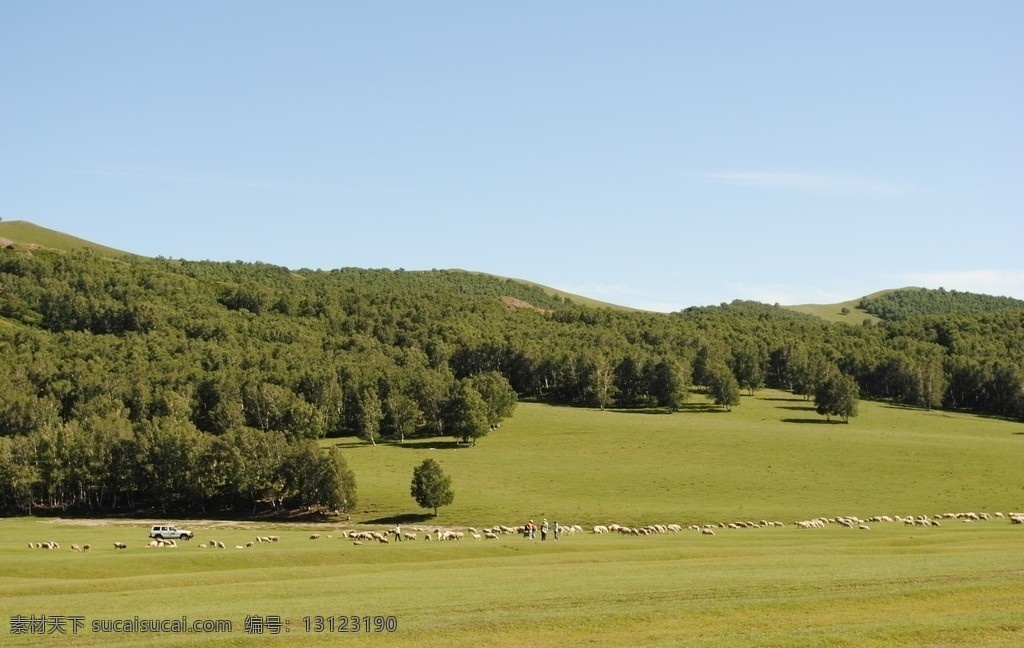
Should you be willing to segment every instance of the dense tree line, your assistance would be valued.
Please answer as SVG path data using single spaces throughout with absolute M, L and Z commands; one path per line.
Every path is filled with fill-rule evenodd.
M 921 316 L 961 314 L 977 314 L 1008 310 L 1017 310 L 1024 309 L 1024 301 L 1004 296 L 995 296 L 951 290 L 940 289 L 935 290 L 923 289 L 904 289 L 894 290 L 862 298 L 859 303 L 859 308 L 887 321 L 899 321 Z
M 467 272 L 341 269 L 332 271 L 291 270 L 266 264 L 197 262 L 163 259 L 111 259 L 89 252 L 0 249 L 0 508 L 23 511 L 37 506 L 116 510 L 131 507 L 249 510 L 269 506 L 351 507 L 355 499 L 350 472 L 310 444 L 323 437 L 355 436 L 371 444 L 402 441 L 417 435 L 448 435 L 470 445 L 496 428 L 522 398 L 589 407 L 682 409 L 695 391 L 728 409 L 766 385 L 815 399 L 823 415 L 851 416 L 849 393 L 923 407 L 948 407 L 1024 419 L 1024 309 L 919 316 L 878 325 L 848 326 L 749 301 L 690 309 L 668 315 L 583 306 L 520 282 Z

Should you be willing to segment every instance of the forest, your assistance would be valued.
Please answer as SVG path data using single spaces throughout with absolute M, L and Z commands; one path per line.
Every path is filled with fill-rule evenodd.
M 1024 420 L 1024 308 L 1015 300 L 943 291 L 913 291 L 928 304 L 925 315 L 875 304 L 873 312 L 888 319 L 879 324 L 831 323 L 777 306 L 740 301 L 664 314 L 583 305 L 522 282 L 472 272 L 369 269 L 295 270 L 265 264 L 112 257 L 88 250 L 63 251 L 12 245 L 0 250 L 0 508 L 15 514 L 42 509 L 104 513 L 148 510 L 247 514 L 299 508 L 348 511 L 358 502 L 355 478 L 339 454 L 320 451 L 317 439 L 352 435 L 368 444 L 401 442 L 411 437 L 446 435 L 470 445 L 494 433 L 523 398 L 568 406 L 678 410 L 699 393 L 726 409 L 741 404 L 740 394 L 771 386 L 814 398 L 823 415 L 855 416 L 856 398 L 881 399 L 913 407 L 953 409 Z

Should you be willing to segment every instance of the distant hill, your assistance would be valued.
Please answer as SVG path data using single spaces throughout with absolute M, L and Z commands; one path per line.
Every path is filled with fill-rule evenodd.
M 897 321 L 920 315 L 940 315 L 960 313 L 978 314 L 1009 309 L 1024 309 L 1024 301 L 1006 297 L 997 297 L 953 290 L 907 287 L 880 291 L 863 297 L 833 304 L 810 304 L 781 306 L 785 310 L 814 316 L 826 321 L 858 325 L 883 321 Z M 66 251 L 90 249 L 101 256 L 113 258 L 144 258 L 139 255 L 100 244 L 21 220 L 0 222 L 0 246 L 40 247 Z M 563 307 L 567 304 L 624 311 L 640 312 L 636 309 L 601 301 L 559 290 L 528 280 L 504 277 L 483 272 L 453 269 L 441 273 L 461 274 L 499 280 L 504 283 L 526 287 L 528 293 L 533 299 L 527 304 L 539 308 Z M 521 290 L 508 290 L 508 296 L 522 299 Z M 485 292 L 496 290 L 492 283 Z
M 0 222 L 0 247 L 12 244 L 28 247 L 34 246 L 67 251 L 89 248 L 102 256 L 117 258 L 138 257 L 138 255 L 99 244 L 22 220 Z M 522 279 L 509 278 L 482 272 L 454 269 L 449 272 L 483 276 L 521 284 L 540 291 L 558 302 L 565 301 L 584 306 L 630 311 L 634 309 L 609 303 L 570 293 Z
M 0 245 L 7 245 L 14 244 L 20 246 L 31 247 L 35 246 L 68 251 L 89 248 L 101 255 L 118 258 L 139 256 L 128 252 L 105 246 L 54 230 L 42 227 L 27 221 L 16 220 L 0 222 Z
M 534 282 L 526 280 L 514 278 L 509 278 L 498 275 L 494 275 L 487 273 L 458 270 L 452 270 L 456 272 L 467 272 L 509 281 L 521 283 L 541 290 L 549 296 L 566 300 L 578 305 L 599 308 L 608 308 L 616 310 L 629 311 L 638 311 L 639 309 L 613 304 L 570 293 L 553 288 Z
M 811 304 L 782 306 L 786 309 L 818 317 L 826 321 L 860 325 L 867 321 L 872 324 L 882 321 L 879 317 L 861 308 L 860 303 L 864 298 L 858 298 L 847 301 L 833 304 Z M 890 291 L 881 291 L 870 296 L 881 295 Z
M 899 321 L 920 316 L 964 314 L 980 314 L 1008 310 L 1024 310 L 1024 301 L 1004 296 L 997 296 L 943 289 L 906 288 L 888 291 L 864 297 L 858 302 L 858 308 L 887 321 Z
M 1024 301 L 1013 298 L 952 290 L 907 287 L 880 291 L 860 298 L 834 304 L 812 304 L 783 307 L 791 310 L 817 316 L 827 321 L 861 324 L 866 320 L 871 323 L 883 321 L 900 321 L 920 316 L 991 313 L 1006 310 L 1024 310 Z

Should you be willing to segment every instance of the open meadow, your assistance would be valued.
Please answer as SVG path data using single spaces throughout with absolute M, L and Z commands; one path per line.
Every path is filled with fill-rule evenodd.
M 340 443 L 359 484 L 360 505 L 349 521 L 323 524 L 181 520 L 197 537 L 174 548 L 146 548 L 148 520 L 0 519 L 0 643 L 6 646 L 234 646 L 294 643 L 331 645 L 646 646 L 1019 646 L 1024 642 L 1024 526 L 995 515 L 1024 510 L 1024 424 L 866 402 L 849 425 L 824 423 L 808 401 L 765 389 L 728 413 L 705 406 L 700 395 L 678 414 L 602 411 L 521 403 L 514 416 L 474 447 L 454 447 L 447 439 L 411 440 L 402 446 Z M 423 529 L 516 525 L 543 518 L 583 526 L 584 532 L 542 542 L 504 533 L 496 539 L 424 542 Z M 455 501 L 435 518 L 426 517 L 408 495 L 412 468 L 429 455 L 452 477 Z M 105 620 L 229 620 L 230 632 L 101 633 Z M 975 522 L 940 517 L 940 526 L 911 525 L 896 521 L 802 529 L 793 522 L 817 517 L 930 516 L 969 511 L 994 515 Z M 353 544 L 344 529 L 387 529 L 399 520 L 417 541 Z M 683 532 L 647 535 L 593 534 L 590 528 L 611 523 L 633 526 L 679 523 Z M 764 520 L 786 525 L 715 529 L 710 536 L 686 526 Z M 29 549 L 27 542 L 58 541 L 60 550 Z M 372 629 L 355 633 L 343 616 Z M 262 535 L 280 535 L 280 543 L 258 543 Z M 71 552 L 71 544 L 91 544 L 89 552 Z M 199 548 L 213 540 L 224 542 L 226 549 Z

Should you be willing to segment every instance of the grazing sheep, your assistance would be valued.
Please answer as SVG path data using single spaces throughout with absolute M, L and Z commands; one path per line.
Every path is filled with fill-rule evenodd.
M 316 540 L 320 539 L 321 535 L 317 533 L 315 534 L 310 535 L 309 539 L 312 540 Z
M 113 544 L 115 549 L 119 549 L 122 550 L 127 548 L 127 547 L 126 543 L 122 542 L 114 542 Z
M 353 545 L 358 546 L 360 546 L 364 543 L 360 540 L 355 540 L 354 542 L 353 540 Z
M 486 531 L 488 532 L 485 532 L 484 537 L 488 539 L 497 539 L 500 537 L 495 533 L 490 531 Z
M 152 548 L 161 547 L 163 544 L 162 540 L 157 540 L 153 539 L 155 540 L 150 540 L 147 544 L 147 548 Z
M 431 540 L 431 536 L 429 533 L 425 533 L 424 536 L 424 541 L 429 541 Z
M 481 540 L 482 538 L 481 534 L 477 533 L 471 533 L 471 536 L 476 540 Z
M 266 538 L 270 541 L 268 542 L 274 543 L 279 542 L 280 538 L 276 535 L 271 535 Z
M 204 549 L 207 548 L 207 545 L 205 544 L 200 544 L 199 543 L 198 548 Z
M 86 544 L 82 546 L 82 551 L 88 551 L 91 549 L 91 545 L 90 544 Z
M 254 547 L 254 543 L 250 541 L 246 543 L 245 547 L 248 548 Z
M 389 540 L 385 536 L 381 535 L 380 537 L 377 537 L 378 542 L 382 544 L 389 544 Z
M 862 524 L 858 526 L 859 529 L 864 530 L 870 530 L 870 528 L 869 526 L 865 524 Z
M 408 532 L 403 532 L 403 537 L 407 540 L 415 541 L 417 539 L 417 535 L 416 533 Z
M 701 532 L 703 536 L 704 535 L 707 535 L 714 536 L 715 534 L 714 530 L 711 528 L 703 528 Z
M 240 550 L 244 550 L 245 548 L 245 546 L 243 545 L 236 545 L 235 548 Z

